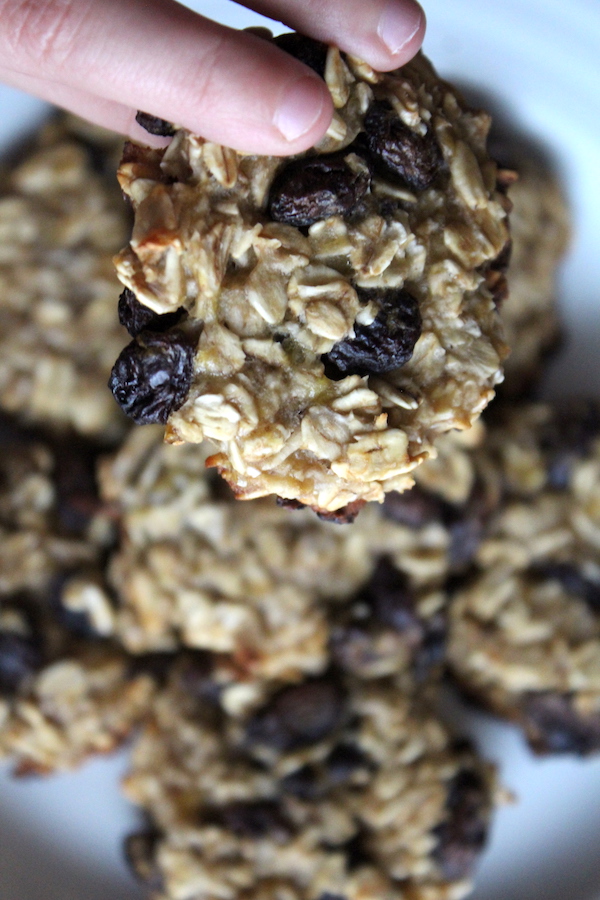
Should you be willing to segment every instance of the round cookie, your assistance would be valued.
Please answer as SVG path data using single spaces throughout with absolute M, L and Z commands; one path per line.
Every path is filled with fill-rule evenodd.
M 220 898 L 315 900 L 385 896 L 391 900 L 459 898 L 468 894 L 473 865 L 485 842 L 494 789 L 493 771 L 466 746 L 456 744 L 438 721 L 415 711 L 396 685 L 385 680 L 363 684 L 344 679 L 335 671 L 274 693 L 264 705 L 236 718 L 225 715 L 208 671 L 197 658 L 188 658 L 157 697 L 151 720 L 133 747 L 131 772 L 124 781 L 125 795 L 146 812 L 148 828 L 130 837 L 125 846 L 133 868 L 158 899 L 199 896 L 209 900 Z
M 105 524 L 91 515 L 99 504 L 84 476 L 90 459 L 78 457 L 71 441 L 66 449 L 67 461 L 58 459 L 51 447 L 3 425 L 0 447 L 0 759 L 11 759 L 18 774 L 44 773 L 72 768 L 92 754 L 108 752 L 124 740 L 148 706 L 154 682 L 145 674 L 135 673 L 123 650 L 101 638 L 112 630 L 112 605 L 102 578 Z
M 231 685 L 232 704 L 239 690 L 262 693 L 270 682 L 289 682 L 324 670 L 332 653 L 341 667 L 363 679 L 403 673 L 410 679 L 424 680 L 440 667 L 445 632 L 446 578 L 464 568 L 477 543 L 473 523 L 480 528 L 479 484 L 474 475 L 460 500 L 454 494 L 452 503 L 422 489 L 388 496 L 384 505 L 370 504 L 350 526 L 319 520 L 309 509 L 290 511 L 269 497 L 240 505 L 222 481 L 204 466 L 205 454 L 197 445 L 171 446 L 162 442 L 160 428 L 135 429 L 118 453 L 102 461 L 100 476 L 102 496 L 119 523 L 120 539 L 111 556 L 109 571 L 111 585 L 119 600 L 115 632 L 130 652 L 175 651 L 183 645 L 219 654 L 221 677 Z M 431 475 L 436 484 L 449 484 L 458 466 L 450 466 L 450 476 Z M 456 449 L 464 464 L 468 452 Z
M 337 113 L 325 139 L 307 154 L 287 159 L 246 155 L 221 147 L 178 128 L 166 151 L 127 145 L 119 173 L 120 184 L 132 201 L 136 219 L 130 244 L 117 256 L 117 272 L 126 289 L 122 305 L 131 311 L 132 341 L 116 362 L 110 382 L 117 401 L 138 423 L 165 422 L 167 442 L 213 442 L 218 450 L 209 459 L 242 499 L 272 494 L 328 512 L 382 500 L 385 492 L 410 487 L 412 470 L 432 453 L 433 441 L 446 430 L 468 428 L 493 395 L 505 349 L 485 270 L 507 245 L 506 198 L 496 190 L 496 168 L 485 148 L 489 117 L 466 107 L 451 86 L 440 80 L 421 54 L 400 70 L 382 74 L 332 48 L 317 45 L 318 53 L 309 57 L 329 85 Z M 286 49 L 298 53 L 315 42 L 288 37 Z M 153 313 L 137 335 L 139 305 Z
M 507 196 L 513 205 L 510 214 L 511 234 L 510 257 L 507 261 L 506 279 L 508 295 L 501 300 L 500 312 L 510 353 L 504 364 L 505 379 L 499 390 L 501 396 L 517 396 L 538 384 L 547 356 L 559 345 L 563 328 L 557 297 L 557 271 L 568 248 L 571 231 L 571 218 L 563 186 L 549 161 L 529 142 L 507 134 L 503 136 L 503 127 L 500 123 L 498 135 L 492 130 L 490 153 L 499 161 L 499 181 L 506 179 Z
M 571 752 L 583 755 L 600 750 L 600 413 L 597 404 L 573 402 L 561 410 L 542 405 L 509 408 L 497 413 L 485 450 L 499 470 L 505 489 L 502 505 L 491 520 L 476 557 L 477 569 L 470 581 L 457 591 L 450 605 L 448 659 L 454 675 L 467 692 L 494 711 L 521 724 L 532 747 L 539 753 Z
M 64 431 L 65 427 L 112 444 L 126 431 L 127 423 L 106 386 L 114 358 L 122 345 L 125 332 L 119 324 L 114 307 L 119 288 L 111 259 L 130 229 L 130 215 L 123 203 L 113 168 L 121 141 L 116 135 L 90 127 L 67 115 L 58 115 L 28 140 L 24 149 L 7 161 L 0 182 L 0 408 L 29 422 Z

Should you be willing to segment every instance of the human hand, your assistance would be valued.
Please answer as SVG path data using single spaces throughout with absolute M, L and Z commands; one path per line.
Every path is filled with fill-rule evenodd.
M 321 139 L 331 121 L 332 103 L 324 83 L 311 69 L 254 33 L 227 28 L 193 12 L 173 0 L 0 0 L 0 80 L 46 99 L 92 121 L 146 143 L 158 143 L 134 121 L 138 109 L 179 124 L 211 140 L 248 152 L 285 155 L 303 151 Z M 417 0 L 241 0 L 245 6 L 320 40 L 335 44 L 384 72 L 407 62 L 422 45 L 426 20 Z

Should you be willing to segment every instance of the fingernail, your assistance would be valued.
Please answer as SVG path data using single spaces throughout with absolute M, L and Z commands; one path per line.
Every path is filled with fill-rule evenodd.
M 422 24 L 423 18 L 423 13 L 420 7 L 411 0 L 404 2 L 397 0 L 388 0 L 380 19 L 377 31 L 380 38 L 392 54 L 396 54 L 404 48 L 417 33 Z
M 291 142 L 296 140 L 311 129 L 322 113 L 324 100 L 322 86 L 315 77 L 304 77 L 292 85 L 286 92 L 274 116 L 273 123 L 287 141 Z

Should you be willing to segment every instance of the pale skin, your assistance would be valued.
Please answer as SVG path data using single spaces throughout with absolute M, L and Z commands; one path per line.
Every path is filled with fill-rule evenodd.
M 330 97 L 323 81 L 310 69 L 256 34 L 230 29 L 193 12 L 173 0 L 0 0 L 0 79 L 134 139 L 158 145 L 165 140 L 149 136 L 134 120 L 138 108 L 183 126 L 211 140 L 248 152 L 282 155 L 298 153 L 315 144 L 327 130 L 333 112 Z M 242 5 L 309 36 L 336 45 L 382 71 L 394 69 L 411 59 L 422 44 L 426 18 L 416 0 L 243 0 Z

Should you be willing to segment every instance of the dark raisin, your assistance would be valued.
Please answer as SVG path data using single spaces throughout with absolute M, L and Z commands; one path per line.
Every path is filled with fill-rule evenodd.
M 374 301 L 379 307 L 379 311 L 370 325 L 355 324 L 354 329 L 355 336 L 338 342 L 328 353 L 322 356 L 326 375 L 334 381 L 350 375 L 382 374 L 401 367 L 411 358 L 415 345 L 421 333 L 422 322 L 417 299 L 404 289 L 356 289 L 361 302 Z
M 318 509 L 315 510 L 319 519 L 323 521 L 332 522 L 340 525 L 353 523 L 361 510 L 365 505 L 366 501 L 362 500 L 355 500 L 345 506 L 333 511 L 326 511 Z
M 145 112 L 138 111 L 135 118 L 139 125 L 151 134 L 159 136 L 172 136 L 176 133 L 173 124 L 164 119 L 157 117 Z
M 254 839 L 268 837 L 279 843 L 284 843 L 290 839 L 293 833 L 291 824 L 276 801 L 268 800 L 245 801 L 233 802 L 215 811 L 217 821 L 238 837 Z
M 301 510 L 306 508 L 306 504 L 292 498 L 284 498 L 276 495 L 276 505 L 282 508 L 294 511 Z
M 600 613 L 600 583 L 584 576 L 576 566 L 570 563 L 558 562 L 535 566 L 533 574 L 540 578 L 557 580 L 567 593 L 582 600 L 595 612 Z
M 383 174 L 399 180 L 415 190 L 424 190 L 432 184 L 443 165 L 443 156 L 431 128 L 422 136 L 405 125 L 388 102 L 375 101 L 368 110 L 365 119 L 365 134 L 366 142 L 374 164 Z
M 36 640 L 12 631 L 0 631 L 0 695 L 13 695 L 25 680 L 36 672 L 42 664 L 41 652 Z
M 161 836 L 158 831 L 149 828 L 149 830 L 132 834 L 127 837 L 124 842 L 124 853 L 126 862 L 134 876 L 149 889 L 153 891 L 162 891 L 164 887 L 163 878 L 157 860 L 157 847 Z
M 128 661 L 128 666 L 127 673 L 129 678 L 136 678 L 142 675 L 150 676 L 160 687 L 164 686 L 173 667 L 174 658 L 174 654 L 166 651 L 153 651 L 147 653 L 132 655 Z
M 600 751 L 600 714 L 583 716 L 575 709 L 571 695 L 546 692 L 525 694 L 522 705 L 525 728 L 530 745 L 535 752 L 542 754 L 550 753 L 554 754 L 567 753 L 583 756 Z
M 157 314 L 139 301 L 133 292 L 129 288 L 125 288 L 119 297 L 118 306 L 118 315 L 120 324 L 125 327 L 131 336 L 135 337 L 145 330 L 157 332 L 164 332 L 179 322 L 185 313 L 184 309 L 180 308 L 174 312 L 163 314 Z
M 60 441 L 53 446 L 55 460 L 54 479 L 57 495 L 57 516 L 61 529 L 79 535 L 89 524 L 93 517 L 99 510 L 100 502 L 96 480 L 96 470 L 99 452 L 99 447 L 79 438 L 71 438 L 68 442 Z
M 547 463 L 547 482 L 549 487 L 560 490 L 568 487 L 574 462 L 589 453 L 590 443 L 600 435 L 600 406 L 597 401 L 583 399 L 557 405 L 553 416 L 540 431 L 540 446 L 546 455 Z
M 489 820 L 489 798 L 485 782 L 482 776 L 473 770 L 461 769 L 449 785 L 446 807 L 448 812 L 448 819 L 433 830 L 438 842 L 433 852 L 434 858 L 440 867 L 445 878 L 453 881 L 468 877 L 487 840 Z
M 497 500 L 496 495 L 487 491 L 481 482 L 477 481 L 466 501 L 461 504 L 440 503 L 441 519 L 448 531 L 449 537 L 448 560 L 452 574 L 461 573 L 472 563 L 483 538 L 488 520 L 495 508 Z
M 299 685 L 285 688 L 274 695 L 270 702 L 249 721 L 247 728 L 248 741 L 253 744 L 264 744 L 283 751 L 292 750 L 315 743 L 332 733 L 339 725 L 344 715 L 345 695 L 340 686 L 328 678 L 321 678 L 307 681 Z
M 324 77 L 325 71 L 328 47 L 325 43 L 294 32 L 279 35 L 274 38 L 274 42 L 278 47 L 315 71 L 320 77 Z
M 139 424 L 166 423 L 170 413 L 182 405 L 188 393 L 193 374 L 194 349 L 180 330 L 176 329 L 166 333 L 143 332 L 122 351 L 112 370 L 109 386 L 116 400 L 127 415 Z
M 318 771 L 314 767 L 307 764 L 285 776 L 280 782 L 281 788 L 284 792 L 303 800 L 308 801 L 317 799 L 322 796 L 323 790 Z
M 220 705 L 222 686 L 214 679 L 214 659 L 207 651 L 186 651 L 179 663 L 177 674 L 177 682 L 181 690 L 191 697 L 215 707 Z
M 420 643 L 423 631 L 422 624 L 415 610 L 415 598 L 413 592 L 409 589 L 406 578 L 387 558 L 381 558 L 378 563 L 369 581 L 361 591 L 360 598 L 368 604 L 375 619 L 382 625 L 403 633 L 412 638 L 415 643 Z
M 336 785 L 345 783 L 359 770 L 364 769 L 369 767 L 369 761 L 363 752 L 359 748 L 352 744 L 345 743 L 336 745 L 329 754 L 325 761 L 325 765 L 330 782 Z
M 436 498 L 422 490 L 418 485 L 401 493 L 393 491 L 386 494 L 382 509 L 385 517 L 399 524 L 416 529 L 441 519 L 440 504 Z
M 473 560 L 483 537 L 483 521 L 479 518 L 466 516 L 462 518 L 457 518 L 448 524 L 448 528 L 450 540 L 448 551 L 448 561 L 453 572 L 463 571 Z
M 347 161 L 347 152 L 297 159 L 286 165 L 275 178 L 270 190 L 267 210 L 274 221 L 298 227 L 305 227 L 334 215 L 347 216 L 360 202 L 370 187 L 370 174 L 366 166 L 355 170 Z
M 346 856 L 346 863 L 347 869 L 351 872 L 365 866 L 373 866 L 373 856 L 370 850 L 369 843 L 369 837 L 364 827 L 359 826 L 357 832 L 342 846 Z
M 422 681 L 427 679 L 433 670 L 441 666 L 445 659 L 446 651 L 448 627 L 446 616 L 439 612 L 423 623 L 424 632 L 422 640 L 413 660 L 413 665 L 416 679 Z

